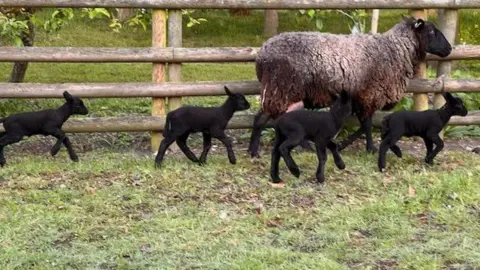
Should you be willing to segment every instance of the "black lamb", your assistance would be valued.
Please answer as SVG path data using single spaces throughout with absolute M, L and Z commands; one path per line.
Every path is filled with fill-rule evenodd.
M 386 163 L 386 153 L 390 147 L 397 157 L 402 157 L 402 153 L 396 142 L 403 136 L 409 137 L 416 136 L 423 138 L 427 151 L 425 162 L 430 165 L 433 165 L 433 161 L 436 156 L 444 147 L 444 143 L 439 134 L 444 127 L 453 115 L 466 116 L 468 112 L 463 103 L 462 99 L 455 97 L 449 93 L 441 92 L 446 101 L 445 105 L 441 108 L 436 110 L 416 111 L 398 111 L 384 117 L 382 124 L 382 140 L 379 151 L 378 160 L 378 167 L 381 172 L 384 170 Z M 437 145 L 433 150 L 433 144 Z
M 326 147 L 332 152 L 336 166 L 340 169 L 344 169 L 345 165 L 338 151 L 338 146 L 333 140 L 341 128 L 345 119 L 352 113 L 352 97 L 348 92 L 342 91 L 339 98 L 338 97 L 328 112 L 320 112 L 305 110 L 297 110 L 286 113 L 280 116 L 277 120 L 275 126 L 275 138 L 271 160 L 271 176 L 272 182 L 277 183 L 281 182 L 278 165 L 279 165 L 280 156 L 282 156 L 290 172 L 298 178 L 300 175 L 300 171 L 290 154 L 291 150 L 305 140 L 314 141 L 319 162 L 316 174 L 316 178 L 319 183 L 324 183 L 324 168 L 327 158 Z
M 24 136 L 41 135 L 47 136 L 50 135 L 56 137 L 57 141 L 51 149 L 51 155 L 55 156 L 60 149 L 62 142 L 68 151 L 70 157 L 72 161 L 78 161 L 78 157 L 73 149 L 70 141 L 62 129 L 63 123 L 72 115 L 77 114 L 84 115 L 88 114 L 88 110 L 81 99 L 70 95 L 66 90 L 63 94 L 66 101 L 62 106 L 56 109 L 51 109 L 33 112 L 29 112 L 14 114 L 5 118 L 0 119 L 0 123 L 3 123 L 5 131 L 0 133 L 0 165 L 3 167 L 6 163 L 3 150 L 5 146 L 21 141 Z
M 250 105 L 243 94 L 237 93 L 231 93 L 229 89 L 225 86 L 225 91 L 228 97 L 222 106 L 209 108 L 186 106 L 170 112 L 167 115 L 165 126 L 163 133 L 164 138 L 161 143 L 155 161 L 156 166 L 160 167 L 166 151 L 171 144 L 176 141 L 180 149 L 191 161 L 199 163 L 201 165 L 205 163 L 207 154 L 211 147 L 211 138 L 217 138 L 226 146 L 229 160 L 231 164 L 236 164 L 236 159 L 232 147 L 231 139 L 227 137 L 224 131 L 229 121 L 235 112 L 249 109 Z M 202 132 L 203 136 L 203 151 L 199 160 L 191 151 L 187 146 L 186 141 L 189 135 L 195 132 Z

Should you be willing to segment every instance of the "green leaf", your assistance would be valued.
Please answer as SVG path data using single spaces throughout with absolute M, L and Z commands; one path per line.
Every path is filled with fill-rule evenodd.
M 313 18 L 315 14 L 315 10 L 313 9 L 309 9 L 307 13 L 309 17 Z
M 316 20 L 316 24 L 315 22 L 316 27 L 319 31 L 322 30 L 323 26 L 323 22 L 321 18 L 317 18 Z

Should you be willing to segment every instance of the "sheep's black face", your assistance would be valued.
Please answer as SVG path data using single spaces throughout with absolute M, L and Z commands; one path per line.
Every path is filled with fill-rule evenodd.
M 70 95 L 66 90 L 63 95 L 66 100 L 71 107 L 72 109 L 72 114 L 77 114 L 84 115 L 88 114 L 88 110 L 81 99 L 77 97 Z
M 250 108 L 250 105 L 243 94 L 236 93 L 234 94 L 230 97 L 234 99 L 235 106 L 235 110 L 237 111 L 246 110 Z
M 447 105 L 452 112 L 452 115 L 466 116 L 468 113 L 468 112 L 466 108 L 463 103 L 463 100 L 454 96 L 447 92 L 448 93 L 444 93 L 443 95 L 447 103 Z
M 421 28 L 422 33 L 426 36 L 427 40 L 427 46 L 426 51 L 430 53 L 441 57 L 445 57 L 449 55 L 452 51 L 452 47 L 443 34 L 443 33 L 438 30 L 433 23 L 429 22 L 424 22 L 423 30 Z
M 347 116 L 351 114 L 352 112 L 352 99 L 351 95 L 347 92 L 343 90 L 340 95 L 339 98 L 336 99 L 331 108 L 331 112 L 335 112 L 336 115 Z

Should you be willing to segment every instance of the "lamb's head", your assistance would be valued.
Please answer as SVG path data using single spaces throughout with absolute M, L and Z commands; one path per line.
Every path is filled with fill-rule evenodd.
M 344 90 L 342 90 L 339 96 L 332 105 L 330 111 L 331 113 L 335 115 L 335 117 L 344 118 L 352 114 L 352 97 L 350 93 Z
M 451 45 L 440 30 L 437 29 L 435 25 L 431 22 L 425 21 L 421 19 L 416 19 L 412 17 L 408 18 L 407 17 L 403 17 L 404 22 L 413 30 L 421 43 L 421 47 L 424 47 L 426 52 L 442 57 L 446 57 L 451 53 L 452 49 Z
M 71 109 L 72 114 L 77 114 L 84 115 L 88 114 L 88 110 L 81 99 L 77 97 L 73 96 L 66 91 L 63 94 L 64 97 Z
M 250 104 L 249 103 L 246 99 L 244 95 L 240 93 L 232 93 L 225 85 L 224 87 L 225 91 L 228 96 L 228 101 L 229 99 L 230 104 L 232 104 L 234 111 L 239 111 L 246 110 L 250 108 Z
M 445 107 L 443 107 L 447 109 L 453 114 L 451 115 L 465 116 L 469 113 L 463 103 L 462 99 L 454 96 L 448 92 L 442 92 L 442 94 L 446 101 Z

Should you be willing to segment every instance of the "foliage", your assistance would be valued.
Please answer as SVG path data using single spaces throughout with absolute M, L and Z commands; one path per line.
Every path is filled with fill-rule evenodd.
M 352 26 L 349 22 L 350 33 L 365 33 L 366 21 L 368 14 L 362 9 L 355 9 L 353 10 L 344 11 L 342 10 L 337 10 L 335 11 L 349 18 L 353 22 Z M 321 31 L 323 28 L 323 21 L 333 10 L 314 9 L 303 10 L 299 10 L 299 14 L 307 16 L 311 20 L 315 20 L 315 25 L 318 31 Z
M 21 37 L 24 32 L 25 34 L 28 30 L 28 26 L 26 22 L 17 20 L 13 18 L 8 17 L 1 13 L 0 14 L 0 39 L 2 43 L 12 43 L 16 46 L 21 46 L 23 45 Z

